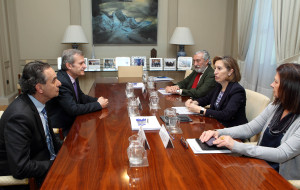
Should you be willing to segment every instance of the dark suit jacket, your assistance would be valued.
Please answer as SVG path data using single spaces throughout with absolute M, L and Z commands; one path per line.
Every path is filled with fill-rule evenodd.
M 40 116 L 34 104 L 26 94 L 22 94 L 10 104 L 2 116 L 0 122 L 0 175 L 13 175 L 15 178 L 20 179 L 34 177 L 39 181 L 39 179 L 43 179 L 51 165 L 50 156 L 47 146 L 45 134 Z M 54 136 L 52 127 L 50 122 L 48 123 L 56 154 L 58 152 L 61 146 L 61 142 Z
M 76 118 L 76 116 L 92 112 L 97 111 L 102 109 L 101 105 L 97 102 L 98 98 L 91 97 L 83 93 L 80 88 L 79 84 L 78 79 L 76 79 L 78 95 L 79 99 L 77 102 L 76 96 L 73 85 L 70 79 L 68 74 L 64 71 L 60 70 L 57 74 L 57 78 L 62 84 L 59 89 L 59 96 L 48 101 L 46 105 L 47 110 L 53 127 L 58 128 L 62 128 L 66 136 Z
M 219 84 L 216 85 L 215 89 L 210 92 L 204 97 L 197 100 L 200 106 L 205 106 L 210 104 L 210 108 L 206 110 L 205 116 L 211 117 L 215 118 L 226 127 L 230 127 L 238 125 L 248 123 L 245 112 L 246 100 L 246 95 L 245 90 L 239 83 L 235 82 L 230 82 L 227 87 L 223 95 L 218 108 L 215 107 L 215 103 L 219 93 L 223 87 Z
M 195 71 L 194 71 L 187 77 L 183 80 L 177 83 L 177 84 L 182 90 L 182 96 L 189 96 L 195 98 L 199 98 L 205 96 L 208 92 L 214 88 L 216 83 L 215 80 L 214 71 L 210 64 L 205 71 L 202 75 L 200 80 L 196 88 L 194 89 L 191 88 L 196 77 L 198 73 Z

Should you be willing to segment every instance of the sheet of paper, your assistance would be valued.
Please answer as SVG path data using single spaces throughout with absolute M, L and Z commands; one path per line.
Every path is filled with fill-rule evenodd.
M 138 124 L 136 120 L 137 119 L 145 119 L 149 122 L 144 123 L 146 124 L 142 126 L 144 130 L 160 130 L 161 127 L 156 117 L 157 116 L 137 116 L 133 117 L 130 117 L 131 124 L 132 130 L 139 130 L 140 126 L 138 126 Z
M 197 114 L 199 113 L 191 112 L 185 107 L 171 107 L 175 109 L 176 109 L 176 113 L 181 115 L 182 114 Z
M 167 77 L 156 77 L 155 76 L 154 81 L 171 81 L 175 79 L 168 77 Z
M 195 139 L 187 139 L 187 141 L 192 150 L 195 154 L 202 154 L 217 153 L 231 153 L 231 151 L 229 150 L 202 150 L 198 143 L 197 143 Z
M 144 86 L 145 85 L 141 82 L 137 83 L 133 83 L 133 88 L 135 89 L 139 88 L 143 88 Z
M 173 93 L 168 93 L 164 90 L 166 89 L 160 89 L 157 91 L 164 95 L 171 95 Z

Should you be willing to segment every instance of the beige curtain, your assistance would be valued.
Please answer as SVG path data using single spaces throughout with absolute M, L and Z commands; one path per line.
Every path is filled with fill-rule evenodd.
M 288 60 L 292 58 L 297 60 L 300 55 L 300 0 L 273 0 L 272 3 L 273 16 L 274 24 L 275 40 L 276 54 L 277 64 L 281 64 Z
M 244 61 L 246 57 L 248 51 L 250 39 L 250 35 L 253 21 L 253 16 L 256 0 L 238 0 L 238 54 L 239 58 L 237 58 L 241 61 Z

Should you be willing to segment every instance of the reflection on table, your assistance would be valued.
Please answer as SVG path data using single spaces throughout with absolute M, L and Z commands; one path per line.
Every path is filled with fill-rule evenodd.
M 128 137 L 138 132 L 131 130 L 130 121 L 127 111 L 127 101 L 125 93 L 126 83 L 123 83 L 116 78 L 97 78 L 91 90 L 89 95 L 108 97 L 110 103 L 108 108 L 97 112 L 78 116 L 43 184 L 42 189 L 292 189 L 293 187 L 264 161 L 262 160 L 239 156 L 234 154 L 209 154 L 195 155 L 190 148 L 186 149 L 180 143 L 181 136 L 185 138 L 198 138 L 204 130 L 223 128 L 223 126 L 214 119 L 195 115 L 190 115 L 192 122 L 181 123 L 182 135 L 174 135 L 174 149 L 168 149 L 164 147 L 157 131 L 146 131 L 146 136 L 151 149 L 147 151 L 149 167 L 130 168 L 127 155 Z M 160 123 L 164 124 L 159 116 L 163 115 L 164 109 L 175 106 L 183 106 L 187 98 L 176 95 L 167 96 L 159 95 L 161 109 L 155 110 L 149 110 L 149 93 L 142 93 L 141 89 L 135 89 L 133 93 L 141 99 L 142 109 L 139 114 L 143 116 L 155 115 Z M 168 83 L 159 81 L 156 85 L 156 89 L 165 87 Z

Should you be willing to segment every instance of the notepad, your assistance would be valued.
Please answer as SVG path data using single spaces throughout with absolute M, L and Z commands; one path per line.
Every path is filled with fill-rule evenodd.
M 198 139 L 187 139 L 187 141 L 189 144 L 189 145 L 195 154 L 201 154 L 218 153 L 231 153 L 231 150 L 227 149 L 229 148 L 223 147 L 209 146 L 205 143 L 203 143 Z
M 160 130 L 161 127 L 156 117 L 157 116 L 136 116 L 134 117 L 130 117 L 131 125 L 132 130 L 139 130 L 140 126 L 139 127 L 137 120 L 135 119 L 146 119 L 147 122 L 141 127 L 145 130 Z

